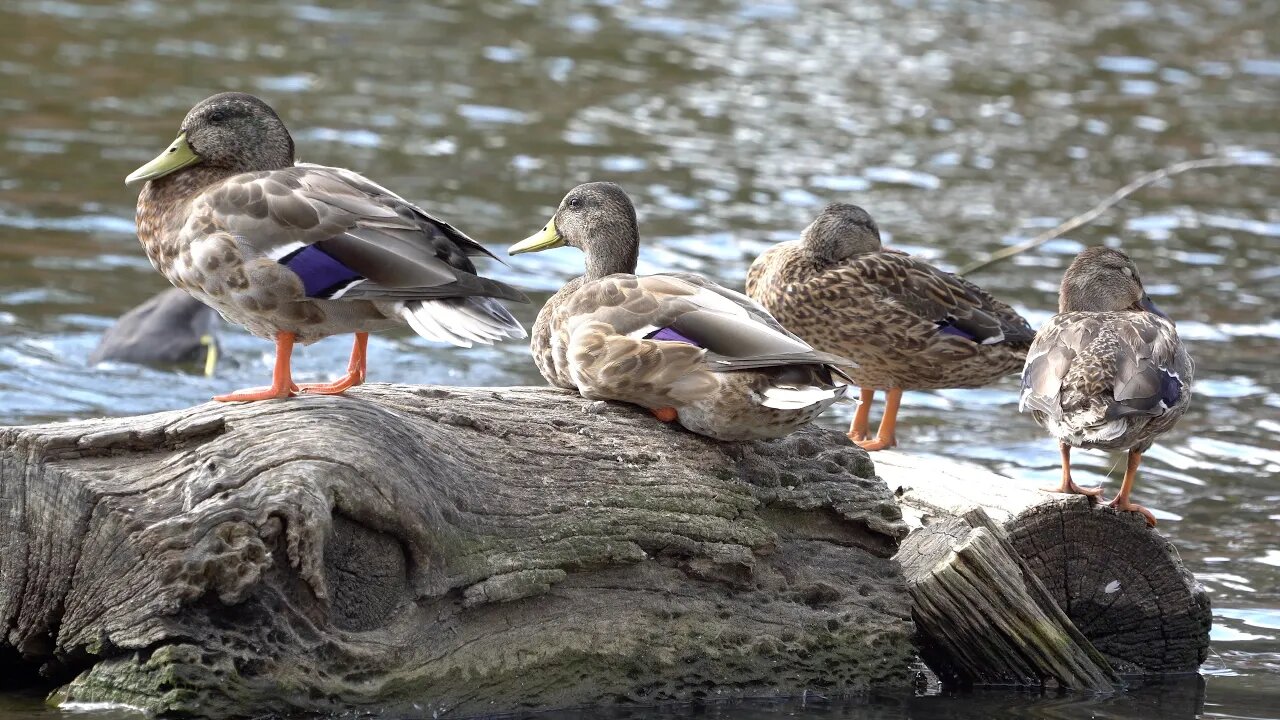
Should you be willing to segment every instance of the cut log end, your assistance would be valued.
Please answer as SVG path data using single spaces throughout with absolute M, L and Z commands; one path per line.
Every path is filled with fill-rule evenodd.
M 1066 687 L 1102 690 L 1120 681 L 1122 675 L 1193 672 L 1207 656 L 1211 615 L 1207 593 L 1182 563 L 1176 549 L 1139 515 L 1092 504 L 1083 496 L 1052 495 L 974 467 L 939 468 L 929 460 L 892 454 L 877 462 L 879 472 L 897 492 L 912 531 L 898 553 L 912 598 L 921 655 L 944 682 L 959 684 L 1038 684 L 1050 682 Z
M 1120 673 L 1194 672 L 1207 657 L 1209 632 L 1212 618 L 1207 590 L 1187 570 L 1173 545 L 1139 516 L 1080 501 L 1047 503 L 1026 509 L 1006 524 L 1013 546 L 1070 619 Z

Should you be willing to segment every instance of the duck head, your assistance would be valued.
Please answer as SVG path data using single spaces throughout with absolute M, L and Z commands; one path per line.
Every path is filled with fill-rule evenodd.
M 1110 312 L 1131 310 L 1150 312 L 1168 320 L 1168 316 L 1155 305 L 1147 294 L 1137 269 L 1131 259 L 1121 251 L 1101 246 L 1087 248 L 1076 257 L 1064 275 L 1060 289 L 1059 312 L 1087 311 L 1098 312 Z
M 274 110 L 259 98 L 245 93 L 229 92 L 212 96 L 193 107 L 184 118 L 177 138 L 157 157 L 126 177 L 126 186 L 167 176 L 193 166 L 209 169 L 227 176 L 244 172 L 278 169 L 294 165 L 294 143 L 283 123 Z
M 565 195 L 552 218 L 541 230 L 509 248 L 509 255 L 540 251 L 563 246 L 576 247 L 585 254 L 588 279 L 595 279 L 616 273 L 634 273 L 638 260 L 639 238 L 635 208 L 631 200 L 618 184 L 608 182 L 593 182 L 577 186 Z
M 822 212 L 801 234 L 802 245 L 808 253 L 825 262 L 835 262 L 859 254 L 879 251 L 882 247 L 878 226 L 869 214 L 859 206 L 845 203 L 834 203 L 827 206 Z

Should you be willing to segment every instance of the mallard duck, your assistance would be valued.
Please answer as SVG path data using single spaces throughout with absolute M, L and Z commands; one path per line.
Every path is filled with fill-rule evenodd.
M 212 374 L 219 352 L 215 331 L 219 318 L 214 310 L 180 289 L 171 288 L 156 295 L 124 314 L 105 333 L 89 358 L 89 364 L 111 361 L 150 365 L 175 365 L 198 364 L 206 375 Z
M 875 451 L 896 445 L 896 418 L 903 390 L 980 387 L 1019 370 L 1034 334 L 1025 318 L 972 283 L 904 253 L 882 247 L 878 226 L 863 208 L 838 202 L 827 207 L 803 232 L 800 240 L 781 243 L 765 251 L 749 268 L 746 291 L 785 326 L 819 350 L 851 358 L 859 365 L 848 372 L 861 390 L 861 399 L 848 436 L 866 450 Z M 886 408 L 875 438 L 869 438 L 869 412 L 876 390 L 886 390 Z
M 347 169 L 295 162 L 293 140 L 277 114 L 263 100 L 244 93 L 220 93 L 201 102 L 188 113 L 174 142 L 161 154 L 126 177 L 126 184 L 145 182 L 137 204 L 138 235 L 152 264 L 170 281 L 253 334 L 277 343 L 272 385 L 214 397 L 220 401 L 248 401 L 288 397 L 299 391 L 332 395 L 364 382 L 368 333 L 407 324 L 423 337 L 463 346 L 525 336 L 523 328 L 495 298 L 527 303 L 524 294 L 502 283 L 478 276 L 470 257 L 492 255 L 471 238 L 389 190 Z M 290 357 L 294 343 L 308 343 L 343 332 L 356 334 L 347 374 L 333 383 L 295 385 L 291 378 Z
M 1021 411 L 1030 411 L 1034 419 L 1059 440 L 1062 463 L 1062 483 L 1052 491 L 1099 496 L 1102 488 L 1082 488 L 1071 481 L 1070 448 L 1128 450 L 1128 463 L 1120 490 L 1110 505 L 1118 510 L 1140 512 L 1153 527 L 1157 522 L 1151 512 L 1129 500 L 1142 455 L 1160 435 L 1171 429 L 1185 412 L 1190 402 L 1194 366 L 1171 320 L 1154 305 L 1146 293 L 1135 265 L 1123 252 L 1103 247 L 1091 247 L 1080 253 L 1064 274 L 1060 289 L 1059 312 L 1040 329 L 1030 349 L 1022 376 Z
M 616 183 L 596 182 L 577 186 L 566 195 L 544 229 L 508 249 L 512 255 L 568 245 L 585 254 L 586 275 L 571 280 L 545 303 L 534 325 L 530 347 L 542 376 L 552 385 L 576 390 L 588 399 L 621 401 L 645 407 L 664 422 L 677 421 L 688 430 L 724 441 L 780 437 L 811 420 L 844 395 L 846 387 L 833 380 L 833 365 L 850 362 L 815 350 L 780 326 L 764 309 L 746 297 L 693 274 L 671 273 L 636 276 L 639 239 L 634 205 Z

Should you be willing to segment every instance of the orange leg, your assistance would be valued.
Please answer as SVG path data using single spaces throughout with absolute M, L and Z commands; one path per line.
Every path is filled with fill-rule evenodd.
M 1102 487 L 1086 488 L 1080 487 L 1073 482 L 1071 473 L 1070 456 L 1071 446 L 1065 443 L 1060 443 L 1060 448 L 1062 463 L 1062 478 L 1060 486 L 1055 488 L 1042 488 L 1048 492 L 1085 495 L 1090 497 L 1090 501 L 1094 502 L 1103 492 Z
M 368 332 L 356 332 L 347 372 L 345 376 L 331 383 L 309 383 L 300 385 L 300 390 L 304 393 L 329 395 L 338 394 L 363 383 L 366 377 Z
M 869 452 L 881 450 L 896 446 L 896 420 L 903 391 L 901 388 L 890 388 L 886 393 L 886 403 L 884 413 L 875 439 L 871 440 L 854 441 L 861 447 Z
M 295 339 L 294 333 L 280 331 L 276 335 L 276 353 L 272 386 L 263 388 L 253 388 L 216 396 L 212 399 L 221 402 L 246 402 L 271 399 L 280 399 L 290 397 L 298 390 L 291 378 L 291 355 Z
M 847 436 L 855 442 L 864 441 L 868 438 L 870 411 L 875 395 L 875 388 L 861 388 L 860 393 L 860 403 L 857 408 Z
M 1122 486 L 1119 492 L 1109 505 L 1119 511 L 1129 511 L 1141 513 L 1145 518 L 1149 526 L 1154 527 L 1157 523 L 1156 519 L 1150 511 L 1139 505 L 1131 503 L 1129 498 L 1141 458 L 1141 453 L 1134 451 L 1129 451 L 1127 468 L 1122 482 Z
M 675 422 L 678 418 L 678 412 L 675 408 L 669 407 L 651 409 L 651 412 L 656 418 L 665 423 Z

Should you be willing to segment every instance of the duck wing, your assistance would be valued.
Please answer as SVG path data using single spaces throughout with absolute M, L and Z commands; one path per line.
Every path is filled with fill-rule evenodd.
M 1149 312 L 1084 313 L 1078 312 L 1057 315 L 1042 327 L 1029 350 L 1022 377 L 1020 411 L 1035 410 L 1056 419 L 1066 418 L 1070 426 L 1100 425 L 1135 416 L 1157 417 L 1186 408 L 1194 368 L 1171 323 Z
M 484 297 L 527 302 L 525 294 L 503 283 L 479 276 L 469 256 L 488 253 L 481 246 L 449 225 L 430 216 L 397 195 L 351 171 L 306 164 L 278 170 L 235 175 L 197 198 L 214 229 L 233 233 L 244 244 L 298 274 L 308 297 L 319 299 L 426 300 L 449 298 Z
M 432 224 L 449 237 L 470 257 L 483 256 L 493 259 L 505 265 L 504 261 L 479 243 L 448 222 L 428 213 L 420 207 L 374 181 L 348 169 L 300 162 L 295 165 L 316 172 L 331 173 L 340 177 L 346 182 L 371 197 L 380 199 L 383 203 L 396 209 L 399 215 L 413 222 L 426 222 Z
M 971 282 L 904 253 L 880 252 L 854 258 L 849 265 L 864 279 L 874 282 L 887 299 L 921 319 L 934 324 L 939 334 L 959 337 L 983 345 L 1006 343 L 1024 346 L 1030 344 L 1035 333 L 1025 319 L 1010 307 Z
M 614 275 L 586 285 L 573 296 L 565 310 L 570 313 L 590 311 L 592 317 L 611 326 L 615 332 L 635 340 L 677 341 L 703 349 L 710 370 L 722 372 L 801 364 L 855 365 L 849 359 L 816 351 L 801 339 L 786 330 L 759 305 L 746 296 L 691 274 L 658 274 L 648 276 Z

